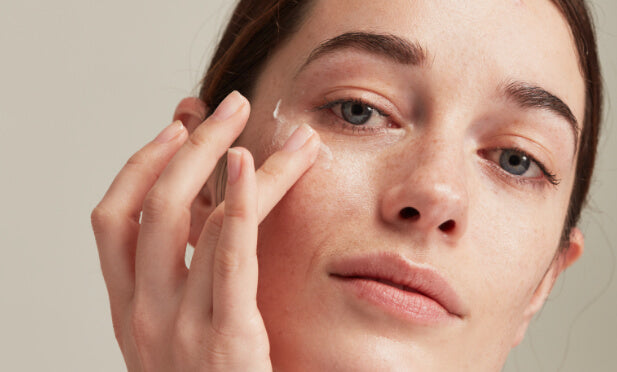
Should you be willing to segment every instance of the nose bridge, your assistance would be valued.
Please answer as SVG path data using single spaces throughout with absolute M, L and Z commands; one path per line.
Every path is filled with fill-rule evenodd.
M 426 216 L 441 219 L 448 217 L 455 218 L 461 211 L 462 203 L 466 203 L 467 197 L 467 191 L 465 175 L 465 167 L 462 147 L 460 142 L 446 133 L 440 136 L 433 136 L 424 142 L 421 153 L 417 155 L 417 164 L 407 176 L 405 184 L 411 186 L 412 195 L 417 193 L 415 204 L 424 209 Z

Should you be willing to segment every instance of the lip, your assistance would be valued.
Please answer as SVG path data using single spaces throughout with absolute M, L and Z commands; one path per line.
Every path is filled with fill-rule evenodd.
M 460 298 L 451 285 L 432 268 L 419 265 L 397 254 L 381 253 L 341 258 L 333 262 L 328 268 L 329 275 L 346 291 L 351 293 L 361 300 L 376 306 L 388 313 L 415 323 L 428 324 L 437 324 L 462 319 L 465 313 L 465 309 Z

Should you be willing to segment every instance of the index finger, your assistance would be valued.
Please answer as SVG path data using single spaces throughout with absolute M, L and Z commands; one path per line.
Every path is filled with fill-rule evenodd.
M 314 163 L 319 151 L 319 135 L 308 126 L 302 126 L 291 136 L 297 138 L 309 138 L 303 146 L 295 151 L 279 151 L 271 155 L 255 174 L 256 181 L 257 217 L 256 225 L 260 223 L 288 191 Z M 223 201 L 212 213 L 207 220 L 197 243 L 190 266 L 183 306 L 189 317 L 198 318 L 208 314 L 213 305 L 212 291 L 213 271 L 215 248 L 219 243 L 219 238 L 223 224 L 227 201 Z M 245 275 L 232 278 L 234 283 L 227 285 L 236 286 L 251 285 L 250 273 Z M 254 252 L 255 247 L 244 247 Z
M 139 229 L 139 218 L 145 196 L 173 155 L 186 139 L 186 130 L 179 120 L 170 125 L 153 141 L 149 143 L 131 157 L 117 175 L 101 201 L 94 209 L 91 216 L 92 225 L 99 253 L 101 267 L 112 303 L 117 299 L 131 299 L 134 287 L 134 259 L 137 237 Z
M 250 112 L 250 103 L 239 92 L 232 92 L 206 121 L 194 130 L 187 141 L 170 162 L 148 194 L 144 202 L 140 233 L 137 245 L 136 262 L 136 293 L 147 293 L 163 299 L 171 295 L 186 273 L 184 259 L 190 224 L 190 208 L 193 201 L 207 180 L 220 158 L 243 130 Z

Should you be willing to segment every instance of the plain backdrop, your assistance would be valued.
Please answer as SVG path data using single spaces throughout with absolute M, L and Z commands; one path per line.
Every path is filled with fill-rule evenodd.
M 0 331 L 0 371 L 121 371 L 125 369 L 112 329 L 107 297 L 88 216 L 126 159 L 171 121 L 173 110 L 181 98 L 193 95 L 217 40 L 235 2 L 228 0 L 208 0 L 183 2 L 62 0 L 0 1 L 0 13 Z M 512 352 L 504 371 L 617 371 L 617 281 L 614 276 L 617 235 L 617 132 L 617 2 L 613 0 L 593 0 L 592 5 L 596 18 L 607 93 L 607 108 L 591 202 L 580 225 L 587 236 L 585 256 L 560 279 L 543 310 L 532 324 L 524 342 Z

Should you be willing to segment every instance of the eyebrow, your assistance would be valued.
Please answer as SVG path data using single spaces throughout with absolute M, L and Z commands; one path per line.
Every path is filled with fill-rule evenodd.
M 309 56 L 297 72 L 296 76 L 314 61 L 326 55 L 345 49 L 353 49 L 370 53 L 390 60 L 394 63 L 413 66 L 420 66 L 426 63 L 428 52 L 417 42 L 413 42 L 392 34 L 382 34 L 366 32 L 348 32 L 322 42 Z M 501 85 L 502 94 L 513 101 L 522 108 L 546 110 L 563 118 L 569 123 L 574 135 L 575 151 L 578 146 L 580 128 L 576 118 L 567 104 L 555 95 L 540 87 L 528 83 L 517 81 L 510 81 Z
M 310 64 L 317 59 L 329 54 L 345 49 L 354 49 L 387 58 L 396 63 L 407 65 L 421 65 L 425 62 L 427 57 L 425 52 L 421 45 L 391 34 L 381 34 L 362 32 L 348 32 L 325 41 L 312 51 L 306 61 L 298 71 L 299 73 Z
M 512 100 L 518 105 L 523 108 L 546 110 L 561 117 L 567 121 L 574 135 L 575 149 L 578 145 L 578 140 L 580 129 L 578 122 L 568 105 L 564 101 L 540 87 L 523 82 L 515 81 L 502 84 L 502 92 L 507 98 Z

